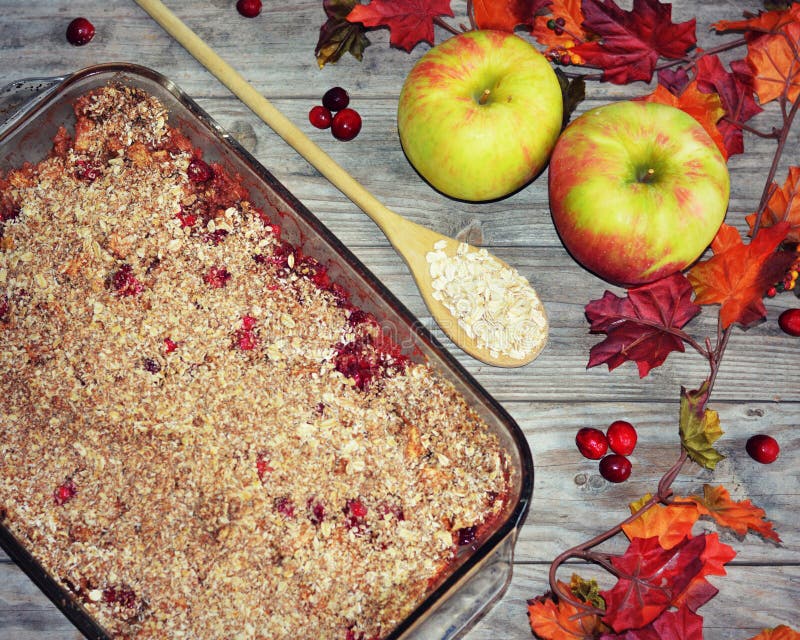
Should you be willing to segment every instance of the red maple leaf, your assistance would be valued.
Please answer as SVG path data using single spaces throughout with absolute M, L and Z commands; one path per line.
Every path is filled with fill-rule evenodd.
M 726 118 L 717 122 L 717 127 L 721 133 L 728 156 L 743 153 L 743 134 L 741 125 L 762 111 L 754 99 L 752 89 L 733 73 L 725 70 L 718 56 L 714 55 L 706 55 L 699 58 L 696 62 L 696 79 L 698 89 L 705 93 L 715 93 L 719 95 L 725 112 Z
M 623 635 L 609 634 L 602 635 L 599 640 L 703 640 L 703 618 L 686 607 L 682 607 L 675 611 L 666 611 L 650 624 L 639 629 L 629 630 Z
M 493 29 L 511 32 L 518 26 L 526 26 L 533 30 L 535 17 L 547 8 L 554 0 L 506 0 L 502 2 L 495 0 L 473 0 L 472 6 L 475 23 L 479 29 Z
M 441 16 L 453 16 L 449 0 L 373 0 L 367 5 L 356 5 L 346 18 L 350 23 L 359 22 L 368 27 L 387 26 L 390 31 L 390 44 L 410 52 L 415 45 L 422 41 L 434 44 L 434 19 Z
M 612 556 L 610 560 L 619 578 L 613 588 L 600 594 L 606 602 L 606 613 L 602 620 L 618 633 L 628 629 L 636 629 L 649 624 L 661 615 L 703 569 L 702 554 L 706 545 L 705 535 L 687 539 L 668 550 L 661 548 L 656 537 L 644 539 L 634 538 L 623 556 Z
M 631 12 L 623 10 L 611 0 L 583 0 L 582 9 L 585 19 L 582 28 L 595 34 L 597 38 L 579 44 L 570 50 L 585 60 L 587 65 L 603 70 L 603 79 L 617 84 L 626 84 L 635 80 L 651 81 L 659 57 L 678 59 L 684 57 L 687 52 L 696 45 L 695 19 L 676 24 L 671 21 L 671 4 L 663 4 L 657 0 L 634 0 Z
M 637 362 L 640 377 L 646 376 L 650 369 L 661 365 L 671 351 L 684 351 L 683 339 L 676 332 L 700 312 L 700 308 L 691 301 L 692 287 L 682 274 L 678 273 L 658 281 L 629 290 L 626 298 L 621 298 L 610 292 L 606 291 L 601 299 L 589 302 L 585 309 L 591 332 L 608 334 L 606 339 L 591 348 L 588 368 L 605 363 L 611 371 L 628 360 Z
M 769 228 L 761 230 L 748 245 L 743 244 L 737 228 L 722 224 L 711 246 L 714 254 L 709 260 L 698 263 L 687 276 L 696 294 L 695 303 L 702 305 L 721 304 L 720 320 L 724 329 L 736 322 L 746 328 L 765 317 L 766 311 L 762 300 L 768 288 L 782 277 L 793 260 L 795 254 L 791 252 L 776 252 L 776 248 L 785 238 L 789 230 L 789 223 L 781 222 Z
M 735 550 L 727 544 L 720 542 L 718 535 L 714 533 L 704 534 L 706 545 L 701 556 L 703 567 L 682 593 L 672 601 L 672 607 L 685 606 L 694 612 L 718 593 L 718 589 L 709 583 L 704 577 L 711 575 L 726 576 L 724 565 L 731 561 L 736 555 Z

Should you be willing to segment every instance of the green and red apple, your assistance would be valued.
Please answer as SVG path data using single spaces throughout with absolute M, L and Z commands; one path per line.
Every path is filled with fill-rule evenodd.
M 687 268 L 700 256 L 712 241 L 724 218 L 728 204 L 730 184 L 726 162 L 713 140 L 696 120 L 680 109 L 662 104 L 637 101 L 623 101 L 592 109 L 580 116 L 562 133 L 551 156 L 549 168 L 550 207 L 555 225 L 564 245 L 576 260 L 588 269 L 609 282 L 629 286 L 647 283 Z
M 559 83 L 550 64 L 530 43 L 514 34 L 489 30 L 476 30 L 455 36 L 432 48 L 412 68 L 401 91 L 398 108 L 398 130 L 403 148 L 411 164 L 433 187 L 450 197 L 470 201 L 484 201 L 503 197 L 521 188 L 539 173 L 546 163 L 562 127 L 562 95 Z

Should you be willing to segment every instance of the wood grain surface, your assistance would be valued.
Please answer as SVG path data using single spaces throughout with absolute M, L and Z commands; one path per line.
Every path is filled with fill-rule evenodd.
M 166 1 L 167 5 L 261 92 L 391 209 L 434 230 L 487 246 L 531 280 L 547 307 L 551 325 L 550 343 L 536 362 L 519 370 L 498 369 L 477 362 L 455 349 L 430 321 L 409 272 L 375 225 L 224 88 L 132 1 L 98 0 L 27 2 L 0 0 L 0 86 L 19 78 L 59 76 L 99 62 L 126 61 L 147 65 L 171 78 L 247 148 L 310 209 L 424 322 L 519 423 L 529 439 L 536 468 L 533 505 L 517 545 L 513 580 L 504 597 L 466 635 L 467 640 L 523 639 L 531 637 L 524 601 L 547 590 L 548 563 L 558 553 L 624 518 L 629 502 L 654 489 L 657 480 L 678 455 L 677 415 L 680 386 L 695 388 L 708 373 L 705 363 L 697 354 L 675 354 L 643 380 L 630 363 L 610 373 L 603 368 L 586 369 L 589 348 L 599 339 L 588 334 L 582 307 L 610 287 L 575 264 L 562 247 L 549 216 L 545 173 L 516 195 L 493 203 L 470 204 L 449 200 L 426 186 L 403 156 L 396 129 L 396 103 L 404 77 L 428 46 L 420 45 L 411 54 L 389 47 L 387 30 L 373 31 L 362 63 L 349 56 L 320 70 L 313 55 L 318 31 L 325 19 L 321 0 L 265 1 L 262 15 L 249 21 L 236 14 L 233 0 Z M 782 296 L 768 302 L 768 320 L 746 332 L 735 331 L 718 378 L 711 407 L 719 412 L 725 434 L 718 446 L 726 458 L 713 473 L 688 464 L 674 486 L 679 494 L 701 492 L 703 483 L 725 484 L 736 499 L 748 498 L 765 509 L 784 542 L 779 546 L 752 536 L 741 539 L 724 532 L 721 537 L 739 552 L 725 576 L 712 579 L 721 593 L 701 609 L 708 639 L 745 640 L 767 627 L 798 624 L 797 606 L 800 601 L 800 523 L 798 512 L 800 453 L 800 343 L 780 333 L 775 320 L 782 309 L 799 305 L 794 297 Z M 72 626 L 4 554 L 0 553 L 0 640 L 65 640 L 80 637 Z M 619 417 L 630 420 L 640 429 L 632 479 L 621 485 L 608 484 L 597 473 L 597 465 L 581 458 L 574 447 L 575 432 L 582 426 L 604 427 Z M 745 230 L 744 216 L 756 208 L 774 148 L 772 142 L 747 135 L 746 153 L 730 159 L 732 190 L 728 221 Z M 307 124 L 307 112 L 335 84 L 347 88 L 365 123 L 356 140 L 344 144 Z M 677 0 L 672 4 L 675 22 L 697 17 L 697 36 L 706 48 L 725 40 L 709 31 L 709 24 L 763 8 L 757 1 L 695 2 Z M 643 82 L 623 87 L 591 83 L 579 112 L 605 102 L 642 95 L 652 90 Z M 757 465 L 744 452 L 745 439 L 760 431 L 775 436 L 783 446 L 780 459 L 771 466 Z M 63 37 L 68 22 L 80 14 L 90 19 L 98 29 L 94 40 L 84 47 L 71 47 Z M 793 131 L 777 178 L 782 181 L 789 163 L 796 163 L 799 131 Z M 775 122 L 776 106 L 770 105 L 752 124 L 768 129 Z M 692 325 L 695 336 L 716 331 L 711 317 Z M 598 575 L 593 567 L 569 565 L 585 576 Z M 463 16 L 465 1 L 452 0 L 453 11 Z

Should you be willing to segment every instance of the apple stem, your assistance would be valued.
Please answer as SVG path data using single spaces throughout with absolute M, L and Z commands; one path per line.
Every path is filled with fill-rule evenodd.
M 491 93 L 491 89 L 485 89 L 480 97 L 478 101 L 480 105 L 485 105 Z
M 654 178 L 655 174 L 655 169 L 649 167 L 645 172 L 638 177 L 638 182 L 647 184 L 651 182 Z

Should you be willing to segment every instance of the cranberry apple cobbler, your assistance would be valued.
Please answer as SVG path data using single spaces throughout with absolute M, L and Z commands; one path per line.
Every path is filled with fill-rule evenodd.
M 204 157 L 180 131 L 170 126 L 164 104 L 139 89 L 113 84 L 89 92 L 75 102 L 75 131 L 59 130 L 48 158 L 0 174 L 0 520 L 113 636 L 131 638 L 320 638 L 362 640 L 384 637 L 420 603 L 455 558 L 460 545 L 470 545 L 504 508 L 512 472 L 498 439 L 452 385 L 425 364 L 409 360 L 383 332 L 375 316 L 356 307 L 322 264 L 281 238 L 281 228 L 253 205 L 241 181 Z

